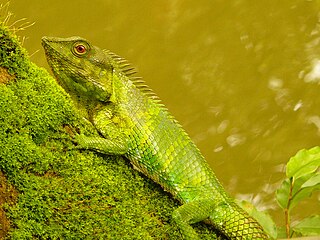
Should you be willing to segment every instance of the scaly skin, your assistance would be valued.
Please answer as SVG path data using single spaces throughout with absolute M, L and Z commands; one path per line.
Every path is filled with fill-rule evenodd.
M 102 137 L 94 137 L 77 135 L 76 139 L 80 147 L 114 155 L 122 155 L 129 159 L 134 167 L 159 184 L 181 202 L 181 206 L 174 211 L 172 216 L 180 228 L 185 239 L 198 239 L 197 234 L 190 225 L 203 220 L 211 224 L 228 238 L 233 239 L 269 239 L 259 224 L 236 204 L 226 193 L 198 149 L 182 128 L 167 111 L 155 95 L 151 93 L 139 78 L 130 77 L 131 73 L 123 59 L 110 52 L 101 50 L 79 37 L 74 37 L 65 39 L 44 37 L 42 41 L 46 54 L 48 62 L 61 86 L 69 93 L 83 116 L 92 123 Z

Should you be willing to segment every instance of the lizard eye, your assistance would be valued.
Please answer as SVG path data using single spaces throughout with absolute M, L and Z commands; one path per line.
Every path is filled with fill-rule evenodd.
M 73 47 L 73 51 L 75 55 L 76 54 L 78 56 L 83 56 L 88 52 L 89 48 L 89 46 L 87 44 L 83 43 L 75 43 Z

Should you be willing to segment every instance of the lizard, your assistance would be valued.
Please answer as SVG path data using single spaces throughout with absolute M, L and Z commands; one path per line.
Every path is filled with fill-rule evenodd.
M 259 223 L 235 203 L 234 199 L 229 196 L 206 161 L 195 144 L 182 127 L 145 83 L 142 79 L 133 75 L 135 71 L 127 61 L 110 51 L 95 46 L 81 37 L 60 38 L 54 37 L 42 37 L 42 43 L 48 63 L 58 82 L 70 96 L 80 113 L 98 132 L 100 136 L 87 136 L 81 133 L 74 136 L 76 142 L 80 148 L 87 149 L 110 155 L 121 155 L 128 159 L 134 168 L 138 170 L 158 184 L 180 202 L 180 206 L 173 211 L 172 218 L 176 223 L 184 239 L 198 239 L 198 234 L 191 225 L 198 222 L 203 221 L 210 224 L 229 239 L 265 239 L 269 238 Z

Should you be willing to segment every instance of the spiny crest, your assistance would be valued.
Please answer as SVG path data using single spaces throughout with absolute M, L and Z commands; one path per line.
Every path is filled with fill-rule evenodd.
M 167 109 L 155 93 L 151 90 L 149 86 L 147 86 L 145 82 L 141 77 L 133 76 L 131 76 L 137 72 L 135 70 L 127 60 L 112 52 L 108 50 L 103 50 L 105 53 L 113 59 L 119 68 L 134 84 L 134 85 L 149 97 L 153 99 L 163 111 L 167 113 L 169 118 L 173 120 L 181 129 L 183 129 L 180 123 L 169 113 Z M 185 136 L 189 138 L 189 137 L 185 131 L 184 130 L 182 131 Z
M 112 52 L 108 50 L 102 50 L 113 59 L 119 69 L 133 82 L 136 87 L 149 97 L 157 101 L 158 103 L 162 105 L 159 98 L 158 97 L 150 88 L 141 77 L 135 76 L 133 75 L 137 73 L 135 69 L 127 60 Z

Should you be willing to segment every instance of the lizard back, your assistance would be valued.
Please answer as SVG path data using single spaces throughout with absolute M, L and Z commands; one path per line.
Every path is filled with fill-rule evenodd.
M 128 95 L 131 100 L 126 110 L 129 117 L 132 121 L 132 131 L 129 138 L 131 138 L 129 150 L 126 156 L 132 163 L 139 170 L 159 184 L 166 190 L 170 192 L 174 195 L 182 202 L 187 202 L 196 198 L 200 195 L 202 196 L 207 195 L 216 198 L 226 198 L 225 193 L 213 172 L 196 146 L 186 133 L 178 122 L 174 119 L 163 105 L 156 99 L 151 98 L 139 90 L 139 86 L 131 85 L 132 89 L 128 90 Z

